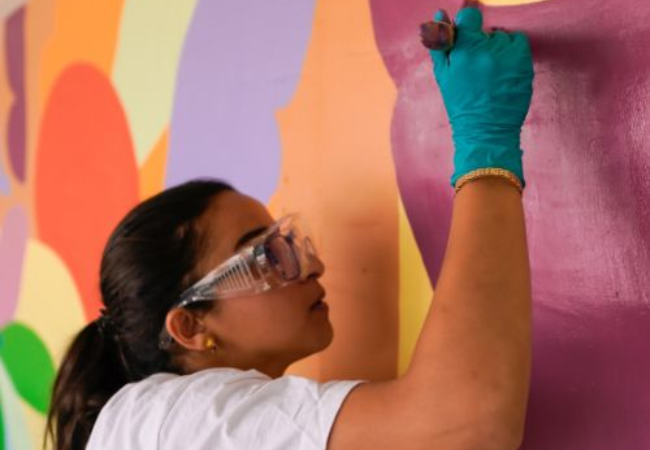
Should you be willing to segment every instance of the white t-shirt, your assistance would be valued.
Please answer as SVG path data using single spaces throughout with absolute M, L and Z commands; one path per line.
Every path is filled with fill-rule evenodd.
M 167 373 L 155 374 L 142 381 L 126 385 L 115 394 L 102 409 L 94 426 L 86 450 L 95 450 L 325 450 L 330 432 L 336 416 L 344 400 L 353 387 L 368 380 L 339 380 L 322 383 L 303 377 L 287 375 L 274 379 L 254 369 L 245 371 L 232 368 L 214 368 L 183 376 Z

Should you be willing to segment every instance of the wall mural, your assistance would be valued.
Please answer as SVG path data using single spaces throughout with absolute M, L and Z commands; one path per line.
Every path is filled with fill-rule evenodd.
M 335 338 L 328 350 L 296 363 L 288 372 L 322 380 L 352 378 L 384 380 L 405 371 L 435 288 L 451 218 L 452 141 L 427 54 L 419 43 L 418 26 L 433 14 L 431 3 L 420 0 L 289 0 L 273 6 L 260 0 L 233 2 L 150 0 L 13 1 L 0 5 L 0 450 L 40 448 L 54 372 L 71 337 L 99 312 L 98 262 L 107 236 L 128 208 L 164 188 L 201 175 L 222 178 L 267 204 L 274 216 L 300 210 L 308 218 L 327 267 L 323 282 L 327 287 Z M 650 444 L 650 364 L 644 356 L 650 353 L 650 208 L 650 137 L 647 127 L 650 60 L 642 44 L 650 39 L 650 10 L 640 0 L 621 0 L 614 5 L 574 0 L 525 1 L 491 0 L 486 8 L 487 22 L 530 32 L 537 64 L 536 92 L 522 141 L 528 184 L 525 196 L 535 304 L 535 358 L 526 449 L 579 449 L 644 448 Z M 456 11 L 456 0 L 439 0 L 435 5 Z
M 525 449 L 637 449 L 650 447 L 650 351 L 650 130 L 650 62 L 646 48 L 650 38 L 650 7 L 640 1 L 595 2 L 572 0 L 554 0 L 525 6 L 485 9 L 486 25 L 525 30 L 530 35 L 536 64 L 536 79 L 532 106 L 522 138 L 526 179 L 530 181 L 524 196 L 532 274 L 534 307 L 534 364 Z M 432 9 L 430 1 L 408 0 L 398 3 L 388 0 L 371 0 L 377 42 L 399 93 L 394 112 L 392 146 L 401 195 L 434 287 L 440 270 L 451 217 L 450 175 L 453 167 L 451 139 L 443 104 L 431 77 L 431 63 L 412 31 Z M 455 13 L 459 3 L 452 0 L 438 0 L 435 5 Z

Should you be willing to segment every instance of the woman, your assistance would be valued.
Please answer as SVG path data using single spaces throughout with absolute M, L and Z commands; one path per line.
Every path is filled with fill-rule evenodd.
M 457 188 L 448 245 L 435 297 L 406 374 L 391 381 L 341 380 L 321 383 L 301 377 L 283 375 L 289 365 L 329 346 L 333 335 L 319 278 L 325 270 L 298 215 L 274 219 L 262 204 L 219 181 L 198 180 L 169 189 L 135 207 L 121 222 L 107 243 L 101 266 L 102 317 L 86 326 L 75 338 L 57 375 L 48 425 L 56 449 L 250 449 L 377 450 L 392 449 L 501 450 L 518 448 L 522 438 L 530 371 L 530 279 L 521 193 L 525 186 L 518 137 L 532 97 L 532 60 L 527 39 L 519 33 L 483 33 L 481 12 L 470 5 L 458 12 L 453 49 L 431 50 L 436 75 L 454 132 L 455 170 L 451 185 Z M 446 13 L 435 14 L 441 34 L 452 25 Z

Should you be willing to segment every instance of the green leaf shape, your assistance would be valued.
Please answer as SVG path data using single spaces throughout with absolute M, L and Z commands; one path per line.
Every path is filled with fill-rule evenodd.
M 13 322 L 0 330 L 0 359 L 3 361 L 10 378 L 18 394 L 37 411 L 46 414 L 49 408 L 51 391 L 55 375 L 53 360 L 46 347 L 37 334 L 26 325 L 17 322 Z

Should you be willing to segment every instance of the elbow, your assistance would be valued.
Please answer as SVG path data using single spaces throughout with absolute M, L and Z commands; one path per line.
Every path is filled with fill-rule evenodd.
M 471 450 L 517 450 L 522 446 L 525 436 L 525 432 L 527 405 L 527 388 L 520 390 L 518 395 L 507 394 L 492 396 L 480 403 L 483 407 L 474 420 L 479 431 L 476 437 L 480 442 L 474 442 L 478 445 Z
M 476 439 L 473 446 L 471 446 L 471 450 L 516 450 L 520 448 L 523 443 L 524 437 L 524 428 L 523 424 L 515 426 L 506 427 L 501 424 L 485 428 L 483 432 L 476 434 Z
M 511 410 L 506 413 L 502 411 L 498 412 L 494 411 L 490 414 L 482 414 L 479 416 L 474 416 L 470 418 L 466 416 L 465 420 L 453 428 L 459 432 L 455 445 L 449 446 L 455 450 L 516 450 L 520 448 L 524 440 L 525 420 L 525 414 L 517 414 Z
M 480 449 L 485 450 L 489 448 L 491 450 L 516 450 L 520 448 L 523 443 L 524 434 L 522 429 L 521 432 L 501 432 L 498 434 L 491 435 L 489 440 L 491 444 L 485 447 L 485 442 L 481 445 L 476 447 L 474 450 Z
M 426 442 L 437 442 L 436 448 L 448 450 L 516 450 L 520 448 L 523 442 L 524 435 L 523 428 L 508 428 L 501 424 L 488 425 L 487 423 L 474 421 L 470 423 L 464 422 L 463 424 L 453 427 L 453 431 L 447 430 L 442 432 L 439 428 L 436 435 Z M 425 448 L 433 448 L 429 446 Z

